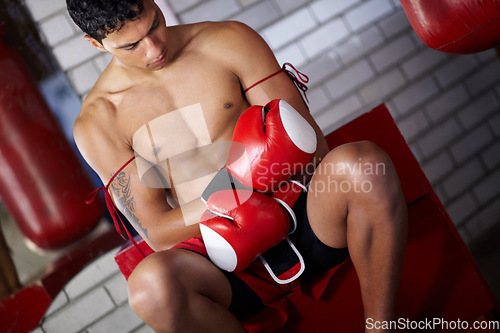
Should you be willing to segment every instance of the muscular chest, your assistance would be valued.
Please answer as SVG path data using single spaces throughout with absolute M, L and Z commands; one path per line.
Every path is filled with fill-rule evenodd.
M 234 75 L 221 69 L 211 69 L 207 66 L 199 66 L 170 74 L 136 85 L 125 94 L 119 104 L 118 117 L 119 127 L 124 130 L 123 134 L 130 145 L 136 145 L 143 136 L 140 132 L 145 130 L 156 137 L 155 146 L 157 150 L 164 149 L 163 145 L 173 146 L 181 146 L 180 142 L 191 146 L 196 145 L 196 141 L 203 143 L 207 140 L 214 141 L 230 137 L 235 122 L 246 106 L 239 84 Z
M 128 143 L 140 159 L 138 159 L 138 168 L 143 180 L 148 186 L 159 187 L 185 186 L 191 189 L 195 179 L 205 182 L 204 178 L 212 174 L 224 163 L 224 153 L 217 142 L 230 140 L 236 121 L 241 113 L 248 105 L 242 94 L 239 83 L 231 73 L 204 66 L 196 71 L 186 70 L 184 75 L 176 75 L 174 80 L 170 75 L 160 80 L 144 83 L 133 88 L 120 103 L 119 114 L 120 127 L 125 129 L 125 136 Z M 150 172 L 153 165 L 156 172 Z M 163 179 L 157 177 L 158 171 Z M 191 195 L 185 197 L 190 199 Z

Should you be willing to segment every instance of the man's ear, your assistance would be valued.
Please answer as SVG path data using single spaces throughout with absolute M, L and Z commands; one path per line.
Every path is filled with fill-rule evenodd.
M 91 43 L 92 46 L 103 52 L 107 52 L 107 50 L 103 47 L 101 43 L 94 38 L 90 36 L 86 35 L 85 34 L 84 38 Z

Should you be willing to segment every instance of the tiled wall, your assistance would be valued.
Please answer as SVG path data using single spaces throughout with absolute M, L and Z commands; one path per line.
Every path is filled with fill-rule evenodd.
M 309 92 L 312 113 L 325 132 L 331 131 L 339 121 L 380 102 L 385 102 L 466 242 L 470 242 L 500 222 L 500 61 L 492 50 L 474 55 L 450 55 L 432 50 L 425 46 L 413 32 L 397 0 L 189 0 L 168 0 L 181 23 L 209 20 L 233 19 L 245 22 L 258 31 L 269 43 L 280 62 L 291 62 L 310 77 Z M 64 0 L 24 0 L 39 25 L 42 34 L 80 97 L 85 96 L 109 60 L 108 56 L 92 48 L 66 15 Z M 102 306 L 121 305 L 106 288 L 109 299 Z M 104 295 L 102 291 L 97 291 L 84 297 L 99 297 Z M 127 309 L 115 316 L 127 316 Z M 92 327 L 89 332 L 99 331 Z

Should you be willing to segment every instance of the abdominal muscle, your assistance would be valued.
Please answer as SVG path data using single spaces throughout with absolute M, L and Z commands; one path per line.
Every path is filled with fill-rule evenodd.
M 217 172 L 224 164 L 227 157 L 227 153 L 230 142 L 226 141 L 212 142 L 206 122 L 200 104 L 194 104 L 157 117 L 138 129 L 133 137 L 133 148 L 136 155 L 139 175 L 144 186 L 156 188 L 170 188 L 172 195 L 168 200 L 172 207 L 174 203 L 181 207 L 191 201 L 199 198 L 206 187 Z

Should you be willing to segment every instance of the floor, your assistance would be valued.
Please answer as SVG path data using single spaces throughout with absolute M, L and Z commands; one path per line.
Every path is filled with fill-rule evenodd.
M 119 248 L 115 248 L 97 259 L 85 268 L 67 284 L 53 301 L 40 326 L 32 331 L 36 333 L 94 333 L 101 332 L 105 333 L 116 332 L 152 333 L 153 331 L 142 322 L 129 307 L 126 289 L 126 283 L 113 258 Z M 36 276 L 42 273 L 59 256 L 57 252 L 38 253 L 31 250 L 24 240 L 2 205 L 0 205 L 0 225 L 8 244 L 21 282 L 27 284 Z M 104 219 L 97 228 L 96 233 L 112 227 Z

